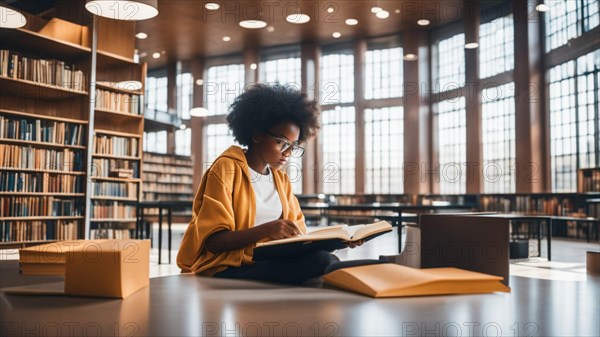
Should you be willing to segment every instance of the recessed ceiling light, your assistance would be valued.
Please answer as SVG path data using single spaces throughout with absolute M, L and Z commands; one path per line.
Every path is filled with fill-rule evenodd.
M 6 7 L 0 5 L 0 28 L 19 28 L 25 26 L 27 21 L 24 15 L 17 11 L 10 8 Z
M 225 36 L 221 39 L 225 42 L 229 42 L 231 39 L 231 37 L 227 36 Z
M 328 9 L 327 7 L 327 12 L 330 13 L 334 12 L 334 8 L 333 7 L 329 7 Z
M 393 11 L 397 14 L 399 14 L 401 12 L 400 9 L 395 9 L 395 11 Z
M 265 21 L 257 20 L 244 20 L 239 23 L 239 24 L 241 27 L 249 29 L 258 29 L 263 28 L 267 26 L 267 24 Z
M 473 49 L 478 48 L 479 44 L 474 42 L 470 43 L 466 43 L 464 47 L 467 49 Z
M 135 35 L 137 37 L 135 38 L 141 39 L 145 39 L 149 36 L 147 34 L 143 32 L 140 32 Z
M 291 14 L 286 17 L 286 21 L 287 21 L 294 24 L 302 24 L 306 23 L 310 21 L 310 17 L 308 15 L 299 13 L 297 14 Z
M 156 59 L 160 58 L 161 57 L 161 53 L 157 52 L 154 52 L 152 55 L 153 58 Z
M 333 38 L 337 38 L 336 39 L 341 37 L 341 33 L 339 32 L 334 32 L 332 35 Z
M 389 17 L 389 12 L 385 10 L 382 10 L 380 11 L 375 14 L 378 18 L 383 19 L 385 19 Z
M 348 18 L 350 19 L 346 19 L 345 22 L 348 25 L 356 25 L 358 24 L 358 20 L 353 18 Z
M 544 4 L 540 4 L 535 7 L 537 11 L 542 12 L 546 12 L 550 10 L 548 9 L 550 9 L 548 5 Z
M 203 107 L 198 107 L 196 108 L 192 108 L 189 112 L 190 116 L 197 117 L 205 117 L 209 115 L 208 111 L 209 110 Z
M 417 24 L 423 26 L 429 25 L 430 23 L 431 22 L 427 19 L 421 19 L 417 21 Z
M 371 10 L 372 13 L 377 13 L 383 10 L 382 9 L 381 7 L 372 7 Z
M 184 130 L 188 127 L 184 124 L 181 124 L 179 128 L 180 130 Z
M 417 60 L 417 55 L 410 53 L 404 55 L 403 59 L 407 61 L 412 61 Z
M 257 69 L 257 65 L 256 63 L 252 63 L 251 65 L 250 63 L 250 69 L 255 70 Z
M 208 10 L 218 10 L 220 7 L 220 5 L 216 3 L 206 3 L 204 7 Z
M 195 83 L 197 84 L 195 85 L 202 86 L 203 84 L 203 79 L 197 79 Z
M 275 28 L 273 26 L 269 26 L 265 29 L 269 32 L 271 32 L 275 31 Z

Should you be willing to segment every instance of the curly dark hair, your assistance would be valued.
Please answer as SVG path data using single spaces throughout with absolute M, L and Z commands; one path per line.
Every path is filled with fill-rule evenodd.
M 300 144 L 313 136 L 320 127 L 319 118 L 320 113 L 316 101 L 308 99 L 307 95 L 294 87 L 277 83 L 273 85 L 257 84 L 250 87 L 237 97 L 231 105 L 227 120 L 229 127 L 232 131 L 235 139 L 241 145 L 250 147 L 254 136 L 266 131 L 275 125 L 284 122 L 291 122 L 299 126 L 300 130 L 299 140 Z

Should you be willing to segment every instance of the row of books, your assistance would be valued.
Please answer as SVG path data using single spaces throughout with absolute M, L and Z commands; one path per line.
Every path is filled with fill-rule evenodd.
M 582 171 L 580 174 L 581 183 L 580 181 L 580 192 L 584 193 L 593 192 L 600 192 L 600 168 L 596 169 L 598 170 L 588 171 L 584 173 Z
M 120 156 L 126 156 L 139 157 L 139 142 L 137 138 L 131 138 L 115 136 L 101 135 L 96 135 L 94 141 L 94 146 L 93 153 L 98 154 L 104 154 Z
M 90 229 L 90 240 L 103 239 L 130 239 L 131 237 L 130 230 L 125 229 L 102 228 L 104 229 Z
M 139 96 L 135 95 L 119 93 L 105 90 L 97 89 L 96 92 L 96 96 L 95 107 L 100 109 L 104 109 L 126 113 L 136 115 L 140 115 L 140 103 Z
M 193 163 L 192 158 L 184 158 L 180 157 L 155 155 L 151 153 L 146 152 L 144 155 L 144 161 L 148 163 L 156 164 L 179 165 L 192 167 Z
M 176 185 L 158 184 L 150 182 L 145 182 L 144 186 L 144 190 L 149 192 L 164 193 L 181 193 L 192 194 L 192 186 L 180 185 Z
M 154 173 L 144 173 L 144 181 L 148 181 L 158 183 L 186 184 L 193 185 L 193 176 L 179 175 L 162 174 Z
M 82 172 L 85 168 L 85 156 L 81 150 L 64 149 L 60 150 L 35 148 L 31 146 L 23 146 L 4 144 L 0 144 L 0 167 L 5 168 L 38 169 L 36 170 L 55 170 L 69 172 Z
M 481 210 L 484 211 L 509 212 L 514 212 L 532 214 L 561 215 L 565 215 L 575 209 L 575 207 L 572 200 L 568 198 L 548 197 L 515 196 L 513 197 L 487 196 L 481 196 Z
M 588 216 L 593 217 L 597 219 L 600 219 L 600 201 L 597 202 L 588 204 Z
M 11 78 L 31 81 L 81 91 L 86 91 L 87 83 L 83 71 L 76 69 L 75 65 L 69 65 L 62 61 L 31 58 L 8 50 L 0 50 L 0 76 L 10 77 Z
M 37 197 L 0 197 L 0 218 L 9 217 L 26 217 L 49 216 L 82 216 L 83 207 L 82 200 L 76 199 L 62 199 L 50 196 Z
M 7 172 L 0 172 L 0 191 L 5 192 L 32 192 L 55 193 L 83 193 L 84 189 L 84 176 L 65 175 L 41 173 Z
M 193 175 L 193 168 L 189 167 L 177 166 L 168 166 L 160 164 L 155 164 L 144 162 L 144 172 L 159 173 L 164 174 L 187 175 Z
M 71 240 L 78 239 L 78 229 L 81 222 L 69 220 L 52 220 L 50 221 L 0 221 L 0 242 L 21 241 L 57 240 Z
M 143 191 L 143 200 L 146 201 L 160 200 L 163 201 L 190 201 L 190 203 L 192 198 L 193 200 L 193 194 L 169 194 L 167 195 L 155 192 L 151 192 Z
M 138 161 L 125 160 L 121 159 L 114 159 L 94 158 L 93 160 L 92 175 L 96 177 L 113 177 L 115 174 L 115 172 L 119 172 L 122 170 L 131 170 L 132 174 L 126 178 L 139 178 L 139 165 Z
M 84 125 L 46 120 L 14 119 L 0 115 L 0 138 L 23 140 L 30 141 L 45 142 L 55 144 L 80 146 L 84 145 L 85 133 Z
M 110 219 L 131 219 L 136 218 L 136 207 L 131 205 L 127 205 L 114 201 L 108 203 L 98 204 L 91 204 L 91 215 L 93 218 Z
M 137 190 L 137 183 L 106 182 L 95 182 L 93 185 L 94 196 L 120 197 L 129 198 L 136 198 Z

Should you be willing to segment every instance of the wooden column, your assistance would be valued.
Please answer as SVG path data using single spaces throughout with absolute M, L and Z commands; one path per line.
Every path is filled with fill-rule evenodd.
M 320 50 L 317 44 L 313 42 L 303 42 L 301 45 L 301 90 L 306 93 L 309 99 L 319 100 L 319 70 Z M 320 178 L 321 159 L 322 157 L 319 152 L 319 132 L 313 139 L 309 139 L 305 145 L 306 150 L 302 160 L 302 186 L 303 194 L 313 194 L 321 191 Z
M 355 41 L 354 48 L 354 89 L 355 111 L 355 124 L 356 128 L 355 141 L 355 189 L 354 194 L 364 194 L 365 190 L 365 156 L 365 137 L 364 114 L 364 66 L 365 56 L 367 49 L 367 44 L 365 38 L 360 38 Z
M 204 142 L 204 118 L 200 117 L 191 117 L 190 124 L 192 135 L 191 151 L 193 159 L 193 192 L 198 189 L 204 170 L 203 160 L 204 156 L 203 146 Z M 204 79 L 204 59 L 193 59 L 191 62 L 191 71 L 194 81 L 194 85 L 192 107 L 204 107 L 203 96 L 204 85 L 197 85 L 196 82 L 199 79 Z
M 177 110 L 177 85 L 176 81 L 177 75 L 177 62 L 172 62 L 167 64 L 167 109 L 169 114 L 175 115 Z M 167 128 L 167 154 L 175 154 L 175 127 Z
M 481 131 L 482 116 L 481 115 L 481 91 L 479 83 L 479 47 L 472 49 L 464 48 L 465 56 L 465 85 L 464 89 L 465 99 L 466 125 L 466 165 L 462 166 L 466 173 L 466 193 L 471 194 L 477 194 L 483 192 L 483 177 L 481 173 L 483 166 L 483 160 L 481 142 L 482 138 Z M 471 0 L 464 3 L 465 12 L 464 18 L 465 44 L 473 43 L 479 43 L 480 12 L 479 1 L 473 1 Z
M 432 168 L 429 154 L 431 142 L 430 131 L 430 111 L 427 94 L 430 90 L 431 85 L 430 81 L 428 35 L 425 30 L 416 30 L 403 33 L 403 51 L 405 55 L 410 53 L 417 56 L 416 60 L 403 60 L 404 100 L 403 105 L 404 121 L 404 194 L 425 194 L 430 192 L 430 184 L 435 175 L 427 175 Z
M 539 20 L 539 13 L 534 9 L 537 1 L 527 0 L 513 0 L 514 22 L 514 52 L 515 62 L 514 74 L 515 86 L 515 111 L 516 175 L 516 193 L 533 193 L 545 191 L 544 174 L 546 166 L 544 151 L 545 140 L 543 100 L 544 76 L 543 77 L 542 58 L 543 54 Z

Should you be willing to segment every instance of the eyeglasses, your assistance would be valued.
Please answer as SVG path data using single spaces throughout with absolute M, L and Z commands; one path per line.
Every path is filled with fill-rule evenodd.
M 304 153 L 305 149 L 297 144 L 298 143 L 291 143 L 285 138 L 274 135 L 271 133 L 267 131 L 264 132 L 274 139 L 279 147 L 280 152 L 283 153 L 287 151 L 287 150 L 291 148 L 291 156 L 296 157 L 301 157 Z

